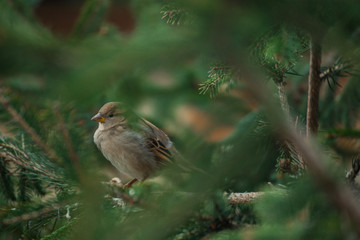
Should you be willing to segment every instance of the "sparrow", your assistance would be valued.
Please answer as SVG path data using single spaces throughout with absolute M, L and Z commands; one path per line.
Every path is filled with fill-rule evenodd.
M 138 181 L 143 181 L 156 172 L 162 166 L 172 162 L 172 158 L 176 151 L 175 147 L 166 134 L 156 126 L 145 119 L 127 110 L 124 105 L 119 102 L 109 102 L 102 106 L 96 115 L 91 118 L 91 120 L 98 122 L 98 127 L 94 134 L 94 142 L 106 159 L 110 161 L 115 168 L 122 174 L 131 179 L 124 187 L 130 188 L 132 184 Z

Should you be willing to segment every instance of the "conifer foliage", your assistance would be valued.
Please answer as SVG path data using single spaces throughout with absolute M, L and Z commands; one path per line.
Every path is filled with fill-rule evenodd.
M 58 9 L 80 9 L 67 34 L 62 35 L 40 18 L 39 12 L 50 1 L 32 0 L 3 0 L 0 6 L 0 239 L 275 239 L 360 239 L 359 143 L 360 85 L 358 67 L 360 63 L 359 50 L 359 20 L 360 4 L 356 0 L 333 1 L 286 0 L 282 1 L 155 1 L 122 1 L 118 0 L 54 1 Z M 103 104 L 111 101 L 119 101 L 164 130 L 172 140 L 180 154 L 154 176 L 129 188 L 124 188 L 127 178 L 119 174 L 100 153 L 93 142 L 93 134 L 98 125 L 90 120 Z M 123 32 L 112 16 L 121 14 L 127 13 L 127 23 L 136 25 L 130 32 Z M 59 20 L 63 23 L 68 21 L 65 13 Z

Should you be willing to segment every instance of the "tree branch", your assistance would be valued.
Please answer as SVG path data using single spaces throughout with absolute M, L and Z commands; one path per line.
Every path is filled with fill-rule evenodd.
M 13 150 L 19 153 L 25 157 L 25 158 L 29 160 L 30 159 L 28 155 L 23 151 L 19 149 L 14 146 L 2 143 L 0 143 L 0 147 L 8 148 Z
M 291 119 L 289 103 L 288 102 L 285 89 L 286 83 L 287 82 L 282 79 L 280 79 L 282 80 L 276 83 L 278 89 L 278 93 L 281 107 L 285 115 L 287 123 L 292 124 L 292 119 Z M 303 159 L 301 155 L 294 145 L 294 144 L 287 140 L 284 140 L 284 144 L 286 148 L 287 148 L 289 152 L 293 152 L 296 154 L 300 168 L 304 170 L 305 166 Z M 295 124 L 295 128 L 296 126 L 298 124 Z
M 323 157 L 318 149 L 316 149 L 316 145 L 311 141 L 311 137 L 303 138 L 296 131 L 293 126 L 284 121 L 284 116 L 278 113 L 276 105 L 267 98 L 268 92 L 265 87 L 261 88 L 257 87 L 262 83 L 259 77 L 247 68 L 243 68 L 243 74 L 248 77 L 244 78 L 249 86 L 249 89 L 257 100 L 266 106 L 267 113 L 271 122 L 277 126 L 282 131 L 278 133 L 283 139 L 292 142 L 303 158 L 306 163 L 308 171 L 321 190 L 325 193 L 336 208 L 350 220 L 358 236 L 360 236 L 360 208 L 359 204 L 350 190 L 349 187 L 342 183 L 337 182 L 337 180 L 330 175 L 326 166 L 322 161 Z M 315 55 L 320 56 L 320 51 Z M 246 63 L 241 62 L 242 64 L 246 65 Z M 320 77 L 317 74 L 317 79 Z
M 66 147 L 69 154 L 69 157 L 79 178 L 81 181 L 85 181 L 85 179 L 83 179 L 83 175 L 80 164 L 79 163 L 78 157 L 73 147 L 72 141 L 69 132 L 62 115 L 60 112 L 59 107 L 60 107 L 58 103 L 56 103 L 53 109 L 53 111 L 58 121 L 58 125 L 63 137 L 65 144 Z
M 51 214 L 56 210 L 63 206 L 64 205 L 59 204 L 55 204 L 52 206 L 46 207 L 38 211 L 33 212 L 10 218 L 2 220 L 2 223 L 6 225 L 9 225 L 14 224 L 19 222 L 31 220 L 40 217 L 46 217 L 46 215 L 50 215 Z
M 52 158 L 59 162 L 60 162 L 60 158 L 57 155 L 42 139 L 36 132 L 23 118 L 9 103 L 10 102 L 1 95 L 0 96 L 0 103 L 2 103 L 4 107 L 13 118 L 16 122 L 18 122 L 23 129 L 27 132 L 35 143 L 41 148 Z
M 313 144 L 309 140 L 307 141 L 300 138 L 296 132 L 288 128 L 285 128 L 284 137 L 288 139 L 292 139 L 298 150 L 300 150 L 306 161 L 308 169 L 312 176 L 315 181 L 320 187 L 329 197 L 330 199 L 337 208 L 349 218 L 357 232 L 358 236 L 360 236 L 360 210 L 359 203 L 355 199 L 349 188 L 345 185 L 336 181 L 336 179 L 332 178 L 329 174 L 325 166 L 321 161 L 321 157 L 319 153 L 312 148 Z
M 246 204 L 251 202 L 257 199 L 263 195 L 265 193 L 261 192 L 250 192 L 248 193 L 231 193 L 228 197 L 228 199 L 229 203 L 233 205 L 238 204 Z
M 276 84 L 278 89 L 278 93 L 281 107 L 284 113 L 288 119 L 286 120 L 290 120 L 290 109 L 287 98 L 285 90 L 286 83 L 283 79 L 281 82 Z
M 320 74 L 321 72 L 321 47 L 320 43 L 319 38 L 315 37 L 314 34 L 311 36 L 310 51 L 310 64 L 309 68 L 310 68 L 309 74 L 308 85 L 308 93 L 307 116 L 307 136 L 309 136 L 316 133 L 318 129 L 319 107 L 319 97 L 321 82 Z
M 9 153 L 5 152 L 0 152 L 0 157 L 4 158 L 6 160 L 10 161 L 19 166 L 21 166 L 25 167 L 29 170 L 34 172 L 34 173 L 43 175 L 53 179 L 57 180 L 57 178 L 54 173 L 46 169 L 42 169 L 35 166 L 29 164 L 21 160 Z

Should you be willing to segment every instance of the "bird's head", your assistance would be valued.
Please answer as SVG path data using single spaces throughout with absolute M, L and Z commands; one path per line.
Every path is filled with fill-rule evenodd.
M 97 114 L 92 117 L 91 120 L 98 122 L 102 125 L 110 127 L 116 124 L 122 123 L 125 122 L 125 118 L 123 115 L 122 104 L 119 102 L 111 102 L 107 103 L 101 107 Z

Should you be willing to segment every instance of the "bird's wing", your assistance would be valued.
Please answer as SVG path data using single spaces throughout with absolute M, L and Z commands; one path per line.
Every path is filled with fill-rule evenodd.
M 146 120 L 142 118 L 141 117 L 141 122 L 145 129 L 145 134 L 147 139 L 147 143 L 149 148 L 154 154 L 159 163 L 164 164 L 171 162 L 172 162 L 172 157 L 173 153 L 172 153 L 174 148 L 173 144 L 165 133 L 153 124 Z
M 141 125 L 145 128 L 146 136 L 149 149 L 153 152 L 156 157 L 157 161 L 161 164 L 175 163 L 173 161 L 174 157 L 178 160 L 176 166 L 180 168 L 184 172 L 190 172 L 191 170 L 195 170 L 202 173 L 206 173 L 203 170 L 198 168 L 190 162 L 184 159 L 181 155 L 177 150 L 167 135 L 161 130 L 153 124 L 145 119 L 140 118 Z

